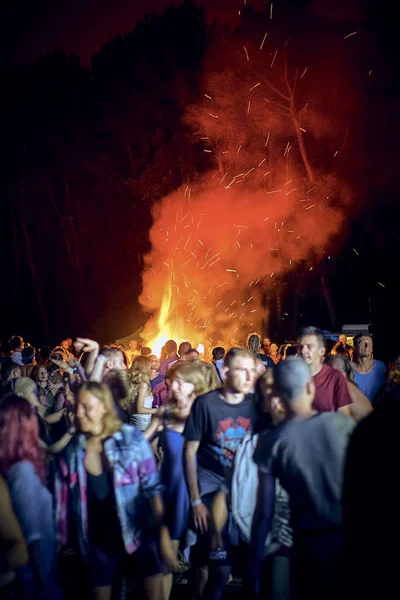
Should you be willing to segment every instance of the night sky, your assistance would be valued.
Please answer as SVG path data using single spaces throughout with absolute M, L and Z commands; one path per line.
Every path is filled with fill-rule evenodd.
M 0 338 L 19 333 L 36 345 L 55 343 L 64 336 L 80 334 L 97 337 L 102 343 L 124 336 L 144 324 L 146 318 L 137 301 L 141 291 L 142 256 L 150 250 L 149 233 L 155 204 L 182 184 L 183 173 L 206 172 L 203 150 L 191 145 L 179 164 L 165 159 L 174 155 L 174 143 L 187 144 L 188 132 L 182 107 L 196 102 L 217 43 L 208 36 L 206 44 L 200 31 L 191 48 L 178 26 L 175 33 L 177 48 L 167 46 L 163 69 L 152 62 L 164 40 L 156 26 L 148 35 L 137 34 L 134 48 L 111 41 L 118 35 L 129 34 L 147 12 L 160 13 L 168 2 L 149 0 L 145 3 L 119 0 L 45 1 L 10 3 L 0 9 L 2 50 L 0 62 L 5 92 L 1 101 L 1 130 L 5 172 L 2 178 L 1 271 L 2 282 Z M 337 331 L 343 323 L 364 323 L 371 320 L 380 355 L 386 358 L 399 349 L 397 342 L 400 328 L 395 315 L 400 298 L 395 257 L 399 254 L 397 152 L 399 73 L 396 57 L 395 20 L 385 13 L 382 3 L 373 0 L 335 1 L 275 1 L 276 36 L 287 30 L 301 43 L 302 27 L 321 27 L 320 31 L 348 33 L 360 30 L 351 65 L 345 65 L 346 77 L 362 82 L 348 97 L 343 91 L 343 113 L 351 116 L 346 157 L 340 168 L 340 175 L 351 187 L 354 200 L 346 210 L 347 217 L 311 275 L 308 265 L 303 278 L 282 277 L 279 285 L 302 286 L 297 325 L 313 323 Z M 214 19 L 239 27 L 242 2 L 203 0 L 209 32 Z M 265 327 L 279 341 L 293 337 L 293 320 L 279 321 L 272 315 Z M 292 313 L 293 292 L 267 293 L 271 314 L 276 310 Z M 42 62 L 38 58 L 57 49 L 80 56 L 80 65 L 61 56 Z M 334 308 L 334 324 L 319 283 L 322 275 L 326 279 Z M 270 3 L 253 0 L 246 4 L 269 15 Z M 249 15 L 246 27 L 237 34 L 251 38 L 254 19 Z M 325 164 L 325 156 L 314 162 L 316 170 Z M 316 43 L 323 44 L 324 37 L 315 32 Z M 335 54 L 327 41 L 325 51 Z M 92 55 L 97 54 L 90 72 Z

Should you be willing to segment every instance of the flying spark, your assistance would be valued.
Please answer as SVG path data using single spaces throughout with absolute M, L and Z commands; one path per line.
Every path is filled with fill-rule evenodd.
M 307 67 L 306 66 L 301 76 L 300 77 L 301 80 L 305 75 L 307 71 Z
M 256 88 L 260 85 L 261 85 L 261 82 L 259 82 L 256 84 L 251 88 L 250 88 L 249 92 L 250 92 Z
M 243 47 L 246 55 L 247 61 L 249 61 L 249 57 L 248 52 L 245 46 Z
M 267 36 L 267 34 L 266 32 L 263 38 L 262 42 L 260 46 L 260 50 L 262 50 L 264 44 Z
M 359 33 L 357 32 L 359 31 L 355 31 L 345 36 L 344 39 L 347 39 Z
M 278 53 L 278 48 L 275 52 L 275 53 L 270 66 L 272 68 L 273 65 L 275 61 L 276 57 Z

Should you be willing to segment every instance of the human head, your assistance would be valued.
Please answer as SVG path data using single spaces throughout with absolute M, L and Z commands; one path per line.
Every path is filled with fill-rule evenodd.
M 221 387 L 221 384 L 218 378 L 217 373 L 213 365 L 205 362 L 199 359 L 191 361 L 191 364 L 202 372 L 207 385 L 207 392 Z
M 336 355 L 328 355 L 324 362 L 329 366 L 330 366 L 336 370 L 340 371 L 349 381 L 354 381 L 354 372 L 351 366 L 349 359 L 343 354 L 338 354 Z
M 137 350 L 137 346 L 138 346 L 137 340 L 133 339 L 132 338 L 129 342 L 129 349 L 134 352 L 135 351 Z
M 355 336 L 353 340 L 354 348 L 354 353 L 356 358 L 367 358 L 371 356 L 373 352 L 373 344 L 372 335 L 360 333 Z
M 200 355 L 198 351 L 196 349 L 192 348 L 186 353 L 185 357 L 187 361 L 199 360 Z
M 45 365 L 38 365 L 33 369 L 31 377 L 36 383 L 47 382 L 49 378 L 49 373 Z
M 141 355 L 134 358 L 131 368 L 131 373 L 136 372 L 140 372 L 148 378 L 149 378 L 150 374 L 151 362 L 149 358 Z
M 112 395 L 110 390 L 106 384 L 91 381 L 82 385 L 77 394 L 76 415 L 77 425 L 82 432 L 90 436 L 99 436 L 103 439 L 117 432 L 121 426 L 121 422 L 117 416 Z
M 133 391 L 133 385 L 131 375 L 127 370 L 115 369 L 110 369 L 103 378 L 103 382 L 108 386 L 111 392 L 114 402 L 125 409 L 127 408 L 132 399 Z
M 309 326 L 301 329 L 298 341 L 299 354 L 308 365 L 315 368 L 320 366 L 323 361 L 325 354 L 325 338 L 323 333 L 318 327 Z
M 142 356 L 149 357 L 152 353 L 152 352 L 151 348 L 147 347 L 142 347 L 140 353 Z
M 340 334 L 339 337 L 339 343 L 341 343 L 346 349 L 347 343 L 347 339 L 345 334 Z
M 249 351 L 244 348 L 239 347 L 237 348 L 232 348 L 225 356 L 222 376 L 224 380 L 224 387 L 234 393 L 241 393 L 246 394 L 250 392 L 254 384 L 256 377 L 256 371 L 255 358 Z
M 287 411 L 284 403 L 277 393 L 274 387 L 274 368 L 267 368 L 257 381 L 256 388 L 256 393 L 260 401 L 259 406 L 262 413 L 270 413 L 273 423 L 276 425 L 286 419 Z
M 0 474 L 5 476 L 9 468 L 14 464 L 21 461 L 26 460 L 32 463 L 39 478 L 44 482 L 45 476 L 45 457 L 44 452 L 41 448 L 39 442 L 38 421 L 28 401 L 20 396 L 11 393 L 4 396 L 0 404 Z
M 285 351 L 285 358 L 287 358 L 290 356 L 296 356 L 297 352 L 297 348 L 295 346 L 289 345 L 287 345 Z
M 31 379 L 27 377 L 22 377 L 15 379 L 11 380 L 10 385 L 11 389 L 16 395 L 20 396 L 29 402 L 33 407 L 38 408 L 40 405 L 37 389 L 35 382 Z
M 225 350 L 223 347 L 217 346 L 213 348 L 212 353 L 212 358 L 214 362 L 224 359 L 225 354 Z
M 270 350 L 271 354 L 273 354 L 277 353 L 278 349 L 278 348 L 277 344 L 273 343 L 270 346 Z
M 6 383 L 10 382 L 13 379 L 21 377 L 21 370 L 19 366 L 15 362 L 10 359 L 6 359 L 1 365 L 1 377 L 3 382 Z
M 311 410 L 313 400 L 315 393 L 315 387 L 309 367 L 304 360 L 299 357 L 289 357 L 284 361 L 280 361 L 274 370 L 274 388 L 276 393 L 280 398 L 284 404 L 287 411 L 294 416 L 299 413 L 303 413 Z
M 246 347 L 249 351 L 251 353 L 255 356 L 259 353 L 261 346 L 261 336 L 257 333 L 252 333 L 247 337 L 246 346 Z
M 13 336 L 10 341 L 9 343 L 10 351 L 14 352 L 18 351 L 22 351 L 23 347 L 23 338 L 19 336 Z
M 181 343 L 178 350 L 178 353 L 181 358 L 185 356 L 190 352 L 191 348 L 192 348 L 190 343 L 186 341 L 185 341 Z
M 154 379 L 159 375 L 160 367 L 160 362 L 159 360 L 156 356 L 152 355 L 148 357 L 150 361 L 150 372 L 149 376 L 150 380 Z
M 44 362 L 48 361 L 51 351 L 50 347 L 48 346 L 43 346 L 39 351 L 39 355 L 41 362 Z
M 168 340 L 165 345 L 165 349 L 167 354 L 168 355 L 172 354 L 177 353 L 177 343 L 173 340 Z
M 24 365 L 30 365 L 34 364 L 35 358 L 35 349 L 31 346 L 26 346 L 22 351 L 22 361 Z
M 125 356 L 123 352 L 117 348 L 106 346 L 100 350 L 99 355 L 104 356 L 105 360 L 103 375 L 108 371 L 112 369 L 118 369 L 125 370 L 126 368 Z
M 70 352 L 72 345 L 72 340 L 71 338 L 67 338 L 62 341 L 61 346 L 62 349 L 68 352 Z
M 266 337 L 265 337 L 262 342 L 262 347 L 264 351 L 266 354 L 268 353 L 270 348 L 271 342 L 270 338 Z
M 167 373 L 167 377 L 170 381 L 170 388 L 172 396 L 178 407 L 185 416 L 189 414 L 192 403 L 196 397 L 208 391 L 208 385 L 201 369 L 194 363 L 184 361 L 172 366 Z

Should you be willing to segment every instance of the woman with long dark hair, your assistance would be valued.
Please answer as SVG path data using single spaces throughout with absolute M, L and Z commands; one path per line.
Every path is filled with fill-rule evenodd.
M 21 527 L 29 552 L 29 565 L 17 571 L 21 589 L 21 597 L 44 598 L 59 598 L 59 593 L 52 577 L 55 563 L 55 539 L 53 527 L 52 496 L 45 486 L 45 454 L 39 443 L 38 422 L 30 404 L 27 400 L 13 394 L 4 396 L 0 404 L 0 474 L 7 480 L 13 508 Z

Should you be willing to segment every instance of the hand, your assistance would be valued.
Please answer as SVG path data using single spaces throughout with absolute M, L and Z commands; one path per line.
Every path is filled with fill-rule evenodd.
M 69 381 L 66 381 L 64 389 L 64 392 L 66 400 L 72 405 L 76 404 L 75 403 L 75 398 L 73 393 L 71 390 L 70 386 Z
M 88 339 L 89 338 L 77 338 L 75 344 L 74 342 L 74 346 L 77 352 L 90 352 L 94 351 L 99 350 L 99 345 L 96 341 Z
M 169 572 L 178 571 L 179 567 L 179 562 L 175 551 L 172 545 L 169 532 L 167 526 L 161 526 L 160 531 L 160 548 L 161 552 L 165 565 Z
M 200 533 L 204 533 L 207 532 L 210 518 L 209 512 L 205 505 L 202 503 L 194 507 L 192 507 L 194 516 L 194 522 L 197 529 L 199 529 Z
M 72 369 L 66 362 L 57 360 L 55 359 L 51 359 L 52 364 L 53 363 L 65 372 L 70 374 L 74 371 Z
M 63 384 L 59 383 L 58 384 L 50 383 L 49 382 L 48 390 L 53 393 L 54 396 L 58 390 L 63 387 Z
M 73 411 L 69 406 L 66 410 L 66 415 L 65 413 L 66 421 L 68 429 L 75 425 L 75 415 Z

